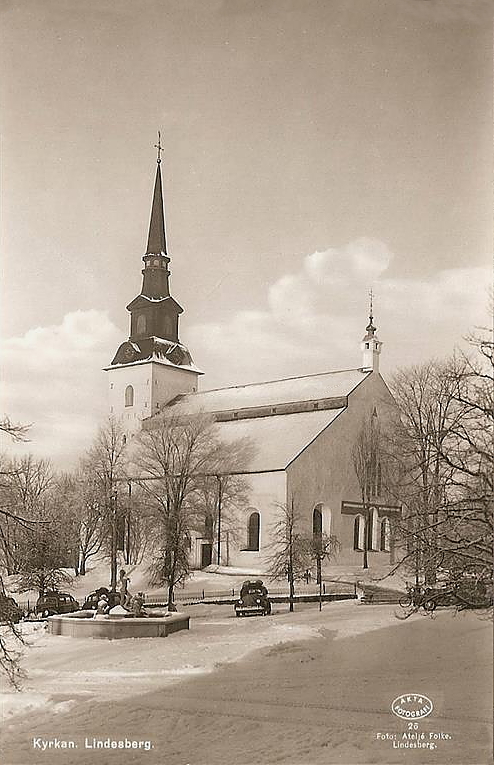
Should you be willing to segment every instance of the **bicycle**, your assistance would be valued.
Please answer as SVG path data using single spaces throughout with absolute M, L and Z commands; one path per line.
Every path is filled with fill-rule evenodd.
M 430 588 L 425 588 L 419 585 L 407 587 L 407 593 L 399 601 L 400 606 L 409 610 L 418 610 L 421 608 L 428 613 L 432 613 L 438 604 L 434 598 L 434 594 Z

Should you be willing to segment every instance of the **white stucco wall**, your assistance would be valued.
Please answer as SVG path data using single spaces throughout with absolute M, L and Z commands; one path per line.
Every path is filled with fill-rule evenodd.
M 286 502 L 286 475 L 284 471 L 244 476 L 250 485 L 249 502 L 249 507 L 239 515 L 238 524 L 237 539 L 230 539 L 230 566 L 263 571 L 265 567 L 267 556 L 273 552 L 270 544 L 272 537 L 272 527 L 279 515 L 277 504 Z M 260 551 L 248 551 L 243 549 L 247 544 L 247 525 L 250 512 L 258 511 L 260 515 Z
M 168 402 L 180 394 L 197 391 L 198 381 L 198 373 L 150 361 L 146 363 L 118 366 L 108 369 L 109 397 L 109 413 L 120 419 L 127 433 L 139 431 L 142 419 L 149 417 L 157 411 L 159 407 Z M 134 404 L 130 407 L 125 407 L 125 391 L 128 385 L 132 385 L 134 390 Z
M 294 496 L 298 502 L 304 518 L 306 532 L 311 534 L 313 509 L 320 502 L 323 506 L 323 532 L 328 533 L 329 515 L 331 515 L 331 532 L 340 540 L 341 548 L 335 562 L 341 564 L 360 565 L 363 553 L 353 550 L 354 516 L 341 514 L 342 501 L 360 502 L 360 490 L 353 465 L 352 450 L 364 417 L 376 407 L 382 422 L 389 416 L 393 400 L 381 376 L 375 373 L 365 379 L 349 396 L 348 408 L 296 458 L 288 468 L 288 494 Z M 376 563 L 388 563 L 391 555 L 385 552 L 369 552 L 369 558 Z

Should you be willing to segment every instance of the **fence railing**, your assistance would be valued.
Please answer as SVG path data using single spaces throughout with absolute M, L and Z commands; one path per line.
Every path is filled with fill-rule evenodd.
M 233 587 L 220 590 L 212 590 L 205 588 L 193 591 L 177 588 L 174 594 L 175 602 L 184 604 L 199 603 L 205 601 L 229 601 L 240 598 L 240 587 Z M 325 580 L 322 584 L 322 595 L 346 595 L 356 597 L 356 583 L 337 580 Z M 297 582 L 295 588 L 295 596 L 319 596 L 319 585 L 314 582 L 309 584 Z M 289 597 L 288 583 L 280 586 L 269 587 L 268 597 Z M 36 604 L 36 599 L 16 599 L 17 605 L 28 613 L 33 610 Z M 145 602 L 156 604 L 165 604 L 167 600 L 166 593 L 160 595 L 145 595 Z M 83 603 L 84 598 L 82 595 L 79 599 Z
M 174 595 L 175 602 L 185 604 L 224 600 L 226 602 L 240 597 L 240 586 L 227 589 L 217 590 L 202 589 L 195 591 L 176 589 Z M 352 582 L 330 581 L 323 581 L 322 586 L 322 595 L 347 595 L 356 598 L 356 584 Z M 317 597 L 319 593 L 319 584 L 296 584 L 295 591 L 295 596 L 312 596 Z M 289 590 L 288 585 L 268 588 L 268 597 L 289 597 Z M 149 603 L 161 604 L 166 602 L 166 596 L 146 595 L 144 600 Z

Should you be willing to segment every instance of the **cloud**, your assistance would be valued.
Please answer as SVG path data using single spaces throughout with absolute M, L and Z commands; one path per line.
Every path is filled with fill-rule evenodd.
M 4 440 L 1 446 L 6 450 L 17 453 L 30 451 L 38 456 L 52 457 L 58 464 L 69 466 L 89 444 L 99 422 L 108 412 L 106 380 L 102 367 L 108 364 L 122 334 L 110 321 L 106 312 L 90 310 L 65 314 L 61 324 L 30 329 L 24 335 L 3 340 L 0 344 L 0 351 L 4 370 L 1 412 L 9 415 L 12 420 L 32 424 L 29 434 L 30 443 L 15 446 Z
M 367 322 L 369 287 L 374 289 L 374 313 L 383 345 L 382 367 L 385 372 L 395 368 L 450 354 L 474 326 L 483 322 L 487 303 L 487 289 L 491 279 L 489 268 L 473 267 L 438 271 L 427 280 L 390 275 L 394 256 L 383 242 L 369 238 L 360 238 L 341 247 L 313 253 L 305 257 L 298 272 L 284 275 L 267 288 L 265 311 L 237 311 L 226 324 L 212 323 L 191 327 L 187 339 L 198 364 L 207 372 L 202 388 L 336 369 L 356 367 L 361 364 L 360 344 Z
M 198 324 L 190 328 L 185 339 L 196 362 L 205 372 L 202 389 L 330 370 L 359 367 L 361 363 L 360 343 L 367 321 L 369 286 L 375 291 L 375 320 L 383 347 L 381 364 L 385 375 L 395 368 L 448 354 L 475 325 L 483 324 L 491 270 L 472 267 L 439 271 L 427 280 L 390 276 L 394 258 L 386 246 L 377 240 L 361 238 L 344 246 L 310 254 L 303 259 L 297 272 L 289 273 L 267 286 L 263 309 L 254 311 L 238 310 L 227 322 Z M 58 466 L 70 467 L 91 441 L 99 422 L 108 414 L 107 381 L 103 371 L 122 339 L 122 333 L 110 320 L 106 312 L 91 310 L 68 313 L 59 325 L 33 328 L 23 335 L 0 342 L 3 371 L 3 399 L 0 410 L 16 421 L 32 424 L 29 444 L 13 445 L 5 440 L 2 448 L 18 453 L 30 451 L 39 456 L 51 457 Z

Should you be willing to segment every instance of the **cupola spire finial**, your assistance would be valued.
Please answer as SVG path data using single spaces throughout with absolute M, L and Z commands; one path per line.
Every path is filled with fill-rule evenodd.
M 157 164 L 161 164 L 161 152 L 165 150 L 163 148 L 161 145 L 161 134 L 159 130 L 158 131 L 158 143 L 153 146 L 158 149 L 157 150 Z
M 161 170 L 161 152 L 163 152 L 163 148 L 161 144 L 161 134 L 158 130 L 158 143 L 154 145 L 157 150 L 157 163 L 155 181 L 151 212 L 148 240 L 146 254 L 158 254 L 167 255 L 165 225 L 162 187 Z

